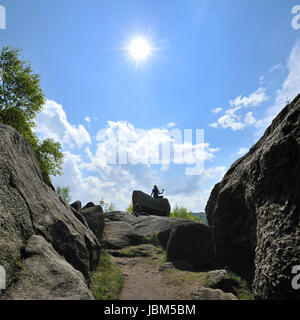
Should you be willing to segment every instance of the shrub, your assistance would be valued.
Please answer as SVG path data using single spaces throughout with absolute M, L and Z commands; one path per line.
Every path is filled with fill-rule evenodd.
M 199 217 L 194 215 L 191 211 L 187 211 L 187 209 L 183 207 L 179 207 L 177 204 L 171 213 L 170 212 L 170 217 L 176 218 L 185 219 L 191 220 L 203 223 L 205 223 L 205 219 L 204 218 L 202 215 L 200 216 Z

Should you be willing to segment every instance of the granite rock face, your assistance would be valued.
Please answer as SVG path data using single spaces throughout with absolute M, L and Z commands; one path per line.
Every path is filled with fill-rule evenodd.
M 42 236 L 33 235 L 29 240 L 24 251 L 22 267 L 17 276 L 17 278 L 9 288 L 5 295 L 6 299 L 13 300 L 93 300 L 93 297 L 89 289 L 81 272 L 76 270 L 61 256 L 54 250 L 51 244 L 46 241 Z
M 30 144 L 10 126 L 0 125 L 0 175 L 1 179 L 0 190 L 0 264 L 5 267 L 7 274 L 7 286 L 9 286 L 14 278 L 15 268 L 16 263 L 22 258 L 22 251 L 28 240 L 35 235 L 42 236 L 54 249 L 59 255 L 63 256 L 70 265 L 82 273 L 88 285 L 90 280 L 90 271 L 97 267 L 101 248 L 95 234 L 76 218 L 69 205 L 65 204 L 54 191 L 43 182 L 40 168 Z
M 94 233 L 97 237 L 100 242 L 101 239 L 105 224 L 104 219 L 104 215 L 102 207 L 99 205 L 95 205 L 95 206 L 82 209 L 81 209 L 80 213 L 85 219 L 86 220 L 89 227 Z
M 292 267 L 300 264 L 300 198 L 299 194 L 300 186 L 300 94 L 279 113 L 260 140 L 254 145 L 246 155 L 235 162 L 226 174 L 221 182 L 214 187 L 206 207 L 207 218 L 213 234 L 218 265 L 223 267 L 227 266 L 248 280 L 252 284 L 254 296 L 258 299 L 299 299 L 299 292 L 291 287 Z
M 115 211 L 104 214 L 106 219 L 107 219 L 107 223 L 105 225 L 104 240 L 115 239 L 119 234 L 119 238 L 123 237 L 128 238 L 129 235 L 132 240 L 128 243 L 133 243 L 135 239 L 139 239 L 140 234 L 144 237 L 150 237 L 154 235 L 158 240 L 161 246 L 165 249 L 167 248 L 167 244 L 172 230 L 175 226 L 180 225 L 186 224 L 191 222 L 190 220 L 169 218 L 170 217 L 150 216 L 152 215 L 144 216 L 142 215 L 137 217 L 127 212 L 123 211 Z M 123 242 L 124 246 L 125 245 L 127 241 Z M 116 235 L 112 238 L 113 233 Z M 141 243 L 134 243 L 137 245 Z
M 171 232 L 170 237 L 167 244 L 167 248 L 166 252 L 168 261 L 182 260 L 187 262 L 193 267 L 197 270 L 213 268 L 215 265 L 215 257 L 211 231 L 208 226 L 200 223 L 192 222 L 191 222 L 174 226 Z

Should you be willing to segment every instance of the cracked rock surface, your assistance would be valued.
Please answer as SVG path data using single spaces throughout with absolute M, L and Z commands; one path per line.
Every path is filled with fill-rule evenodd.
M 100 244 L 92 231 L 76 218 L 68 205 L 64 203 L 54 191 L 42 181 L 42 177 L 38 162 L 30 145 L 22 136 L 9 126 L 0 125 L 0 175 L 1 179 L 0 188 L 0 264 L 6 268 L 8 287 L 14 279 L 16 264 L 22 259 L 21 252 L 27 241 L 34 235 L 39 235 L 52 245 L 55 251 L 66 259 L 69 264 L 82 273 L 88 285 L 90 281 L 90 271 L 96 268 L 101 250 Z

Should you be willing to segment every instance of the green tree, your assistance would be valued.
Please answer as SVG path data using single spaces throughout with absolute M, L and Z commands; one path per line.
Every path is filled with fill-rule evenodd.
M 187 219 L 203 223 L 205 223 L 205 220 L 203 216 L 201 214 L 199 217 L 194 215 L 192 212 L 183 207 L 178 207 L 180 206 L 176 205 L 173 210 L 170 214 L 170 217 L 183 219 Z
M 0 123 L 12 126 L 17 131 L 32 145 L 40 165 L 44 181 L 49 184 L 51 183 L 50 179 L 50 175 L 62 174 L 63 154 L 59 143 L 49 139 L 41 141 L 37 138 L 33 131 L 35 124 L 36 115 L 42 108 L 45 102 L 45 97 L 40 86 L 40 76 L 34 73 L 30 64 L 23 61 L 19 58 L 21 50 L 9 47 L 5 47 L 1 50 L 0 57 Z
M 127 208 L 126 211 L 132 213 L 133 213 L 133 205 L 132 200 L 131 202 Z
M 114 211 L 115 209 L 115 204 L 106 202 L 102 197 L 101 200 L 99 202 L 103 209 L 104 213 Z
M 70 189 L 67 185 L 67 187 L 62 187 L 58 186 L 56 190 L 57 194 L 67 203 L 69 204 L 71 202 Z
M 47 139 L 37 143 L 36 151 L 36 155 L 40 165 L 43 176 L 44 182 L 50 182 L 50 175 L 60 175 L 62 172 L 63 158 L 63 154 L 60 150 L 61 146 L 59 142 L 56 142 L 51 139 Z
M 34 125 L 34 120 L 39 110 L 40 112 L 45 101 L 45 97 L 40 86 L 40 76 L 34 73 L 30 64 L 20 60 L 19 56 L 21 51 L 19 49 L 8 47 L 4 47 L 1 52 L 0 57 L 1 80 L 0 85 L 0 111 L 7 122 L 11 122 L 12 126 L 16 123 L 15 115 L 17 111 L 21 111 L 23 117 L 18 117 L 18 119 L 26 123 L 31 129 Z M 18 126 L 22 126 L 22 123 L 18 123 Z

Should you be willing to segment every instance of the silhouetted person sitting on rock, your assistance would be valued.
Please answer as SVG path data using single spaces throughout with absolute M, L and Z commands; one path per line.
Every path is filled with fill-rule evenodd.
M 160 192 L 157 186 L 158 185 L 154 185 L 154 187 L 152 191 L 151 196 L 153 196 L 153 198 L 158 199 L 162 199 L 163 197 L 164 196 L 160 196 L 158 195 L 163 194 L 164 190 L 163 188 L 162 192 Z

